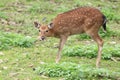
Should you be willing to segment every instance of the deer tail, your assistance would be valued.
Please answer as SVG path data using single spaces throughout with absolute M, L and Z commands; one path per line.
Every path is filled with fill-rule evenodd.
M 108 31 L 106 29 L 106 23 L 107 21 L 106 16 L 103 15 L 103 25 L 102 25 L 104 32 Z

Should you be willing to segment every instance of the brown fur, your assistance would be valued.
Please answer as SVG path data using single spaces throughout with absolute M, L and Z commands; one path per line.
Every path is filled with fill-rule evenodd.
M 78 8 L 61 14 L 57 15 L 57 16 L 54 20 L 53 18 L 52 24 L 44 26 L 40 25 L 39 28 L 41 32 L 40 33 L 40 38 L 43 37 L 45 38 L 45 36 L 52 37 L 56 37 L 60 38 L 60 42 L 58 54 L 56 60 L 56 62 L 59 62 L 60 58 L 60 54 L 65 43 L 68 37 L 68 36 L 76 34 L 87 33 L 89 35 L 97 42 L 98 46 L 98 55 L 96 63 L 96 66 L 99 67 L 100 59 L 101 59 L 101 55 L 103 43 L 102 39 L 99 37 L 98 32 L 99 29 L 105 22 L 106 24 L 105 20 L 105 16 L 97 9 L 89 7 L 80 7 L 82 8 Z M 45 31 L 49 30 L 48 31 L 48 32 Z M 47 29 L 45 30 L 42 29 Z

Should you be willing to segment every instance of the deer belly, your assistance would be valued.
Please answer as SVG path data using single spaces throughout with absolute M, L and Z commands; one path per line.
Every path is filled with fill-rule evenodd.
M 79 34 L 84 32 L 85 31 L 81 28 L 79 27 L 75 27 L 70 29 L 70 33 L 71 35 L 75 34 Z

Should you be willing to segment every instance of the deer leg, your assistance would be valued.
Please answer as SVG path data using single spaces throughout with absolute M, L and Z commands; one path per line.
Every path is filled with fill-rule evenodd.
M 59 49 L 56 57 L 56 62 L 57 64 L 60 60 L 61 56 L 61 52 L 65 43 L 67 39 L 67 37 L 65 36 L 61 36 L 59 45 Z
M 98 46 L 98 53 L 96 63 L 96 68 L 99 68 L 100 64 L 101 57 L 103 44 L 104 42 L 103 41 L 97 33 L 96 35 L 92 35 L 92 38 L 97 42 Z

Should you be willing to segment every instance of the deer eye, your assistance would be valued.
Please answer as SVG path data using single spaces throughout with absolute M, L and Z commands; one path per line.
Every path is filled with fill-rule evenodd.
M 40 29 L 39 32 L 41 32 Z
M 48 32 L 48 30 L 45 31 Z

